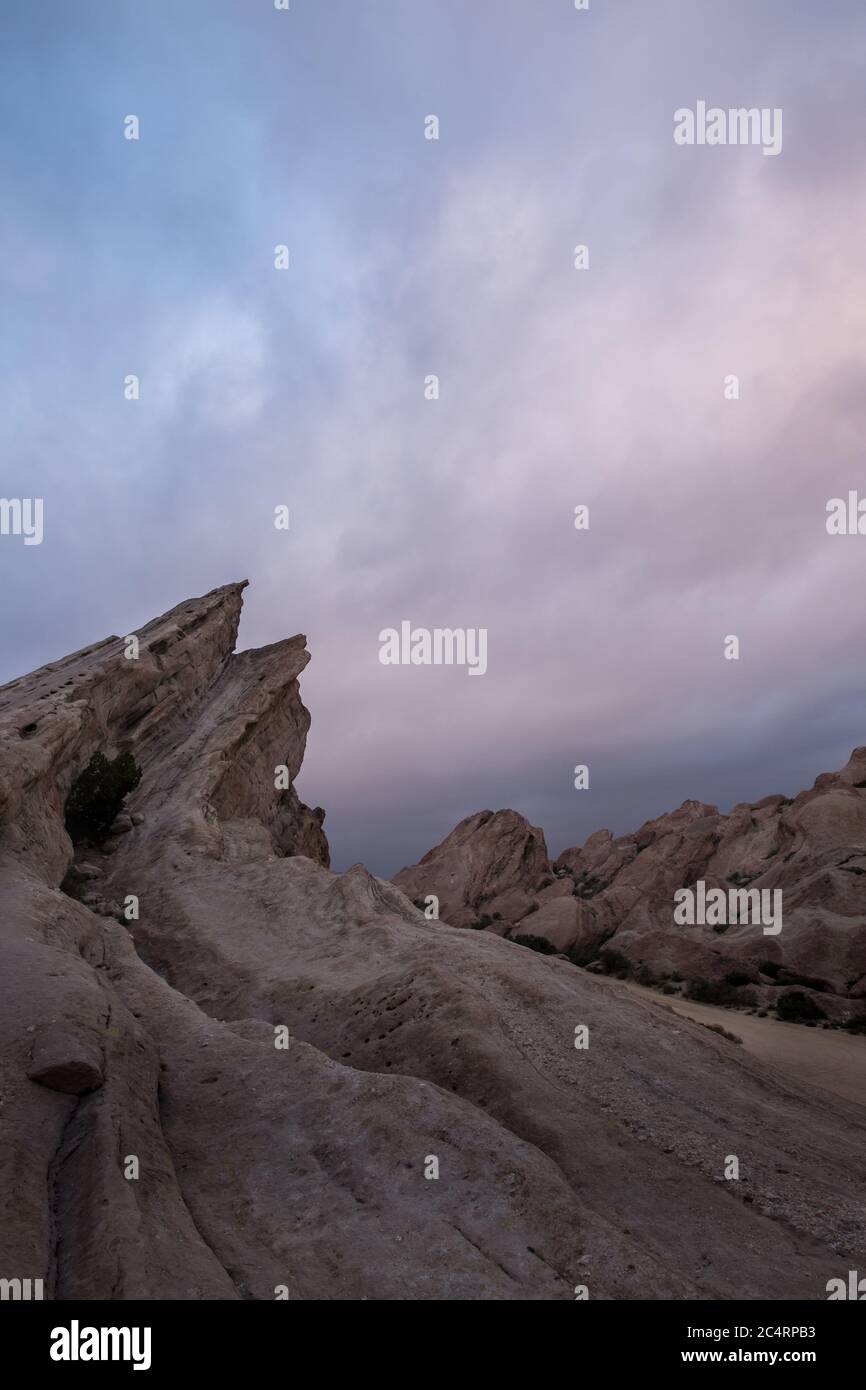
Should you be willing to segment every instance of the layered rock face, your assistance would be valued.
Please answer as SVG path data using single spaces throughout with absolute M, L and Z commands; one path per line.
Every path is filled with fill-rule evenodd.
M 718 980 L 739 967 L 772 999 L 773 990 L 795 984 L 822 996 L 824 1010 L 832 1018 L 848 1018 L 866 997 L 866 748 L 859 748 L 840 772 L 818 776 L 813 788 L 792 800 L 776 794 L 721 814 L 716 807 L 690 801 L 619 839 L 600 829 L 582 847 L 565 851 L 553 864 L 535 859 L 523 874 L 514 871 L 511 845 L 522 838 L 544 839 L 514 812 L 483 813 L 467 819 L 419 864 L 398 874 L 394 881 L 420 899 L 430 893 L 442 895 L 441 917 L 460 926 L 483 918 L 508 890 L 508 906 L 495 926 L 517 938 L 533 935 L 582 964 L 592 963 L 604 946 L 654 974 Z M 781 931 L 765 933 L 763 923 L 678 924 L 675 920 L 675 894 L 700 882 L 710 890 L 759 892 L 782 907 Z M 475 866 L 473 880 L 462 880 L 453 865 L 461 855 Z M 501 841 L 497 827 L 508 824 L 508 836 Z
M 419 864 L 403 870 L 392 879 L 419 907 L 430 892 L 439 898 L 439 916 L 453 926 L 506 927 L 521 919 L 535 902 L 537 894 L 554 881 L 543 832 L 514 811 L 484 811 L 464 819 L 440 845 L 423 857 Z
M 293 791 L 309 723 L 297 683 L 308 658 L 303 637 L 233 655 L 243 585 L 232 585 L 185 604 L 140 631 L 137 661 L 113 638 L 0 689 L 0 1278 L 43 1278 L 51 1298 L 573 1299 L 577 1288 L 593 1298 L 826 1298 L 826 1281 L 866 1262 L 863 1108 L 773 1076 L 724 1039 L 562 959 L 541 957 L 491 933 L 427 922 L 401 889 L 355 868 L 331 873 L 320 811 L 309 811 Z M 465 836 L 503 831 L 501 867 L 452 858 L 454 902 L 471 914 L 499 899 L 503 915 L 548 892 L 532 919 L 563 900 L 540 834 L 509 817 L 483 819 Z M 73 780 L 95 752 L 132 753 L 143 773 L 107 841 L 73 850 L 62 813 Z M 739 1156 L 741 1181 L 723 1181 L 728 1154 Z M 289 784 L 276 791 L 275 769 L 285 767 Z

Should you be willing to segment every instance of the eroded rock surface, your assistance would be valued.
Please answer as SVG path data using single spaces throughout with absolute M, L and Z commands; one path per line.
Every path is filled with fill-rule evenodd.
M 520 919 L 532 905 L 537 894 L 554 880 L 543 832 L 512 810 L 495 812 L 484 811 L 464 819 L 441 844 L 425 855 L 418 865 L 402 870 L 392 880 L 418 904 L 431 892 L 439 897 L 439 916 L 453 926 L 508 925 Z
M 782 987 L 800 986 L 812 997 L 822 996 L 822 1009 L 832 1020 L 850 1018 L 866 995 L 866 748 L 858 748 L 841 772 L 819 775 L 812 789 L 790 799 L 775 794 L 722 815 L 716 807 L 693 801 L 642 826 L 635 834 L 614 838 L 608 830 L 596 831 L 583 846 L 563 852 L 543 878 L 536 863 L 508 874 L 509 903 L 495 927 L 517 939 L 528 934 L 543 939 L 581 964 L 589 964 L 604 948 L 616 950 L 636 969 L 643 967 L 653 975 L 718 980 L 743 968 L 759 992 L 758 1002 L 770 1002 Z M 429 893 L 441 895 L 441 918 L 460 927 L 488 912 L 499 891 L 498 865 L 511 861 L 509 840 L 500 842 L 496 827 L 522 820 L 513 812 L 484 813 L 465 821 L 438 847 L 394 879 L 420 901 Z M 674 919 L 674 893 L 702 881 L 710 889 L 781 892 L 782 930 L 765 934 L 762 923 L 734 922 L 718 930 L 706 925 L 677 925 Z M 469 839 L 487 869 L 481 893 L 472 896 L 453 866 L 469 830 Z
M 181 606 L 141 630 L 138 662 L 113 638 L 0 689 L 0 1277 L 43 1278 L 53 1298 L 262 1298 L 346 1298 L 573 1299 L 576 1285 L 598 1298 L 825 1298 L 826 1281 L 866 1262 L 866 1110 L 765 1071 L 732 1044 L 624 988 L 496 936 L 425 920 L 404 892 L 356 867 L 341 875 L 329 871 L 321 814 L 273 784 L 277 765 L 298 776 L 309 721 L 297 683 L 308 657 L 303 637 L 233 655 L 243 585 L 231 585 Z M 542 835 L 509 812 L 467 828 L 465 865 L 449 848 L 455 905 L 512 914 L 539 898 L 536 917 L 564 935 L 593 907 L 551 871 Z M 143 775 L 103 846 L 72 847 L 63 825 L 63 804 L 74 779 L 94 752 L 132 752 Z M 60 1089 L 46 1082 L 86 1058 L 95 1070 Z M 724 1182 L 725 1156 L 739 1155 L 742 1181 Z M 482 846 L 492 819 L 502 854 Z M 50 1071 L 39 1080 L 31 1074 L 43 1049 Z M 586 1026 L 589 1048 L 574 1046 Z

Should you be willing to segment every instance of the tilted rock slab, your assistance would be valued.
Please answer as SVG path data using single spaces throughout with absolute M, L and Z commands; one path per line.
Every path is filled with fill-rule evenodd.
M 864 1262 L 866 1112 L 763 1070 L 732 1044 L 624 989 L 487 933 L 427 922 L 402 891 L 357 867 L 331 873 L 320 815 L 273 785 L 276 764 L 298 775 L 309 720 L 297 684 L 308 657 L 303 638 L 233 655 L 243 586 L 231 585 L 179 607 L 142 630 L 137 664 L 115 638 L 0 689 L 0 1277 L 43 1278 L 52 1298 L 203 1298 L 572 1299 L 584 1287 L 592 1298 L 826 1298 L 825 1282 Z M 69 875 L 73 849 L 62 825 L 65 794 L 93 752 L 133 752 L 144 773 L 115 836 L 83 856 L 98 877 Z M 502 895 L 519 890 L 514 855 L 547 878 L 544 844 L 511 826 Z M 741 1181 L 722 1180 L 727 1154 L 739 1155 Z M 116 909 L 133 898 L 139 910 L 125 925 Z

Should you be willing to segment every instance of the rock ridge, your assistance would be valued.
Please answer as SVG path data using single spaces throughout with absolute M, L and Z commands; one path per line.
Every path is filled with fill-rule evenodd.
M 319 809 L 306 808 L 293 790 L 310 724 L 298 683 L 309 657 L 301 635 L 256 651 L 235 652 L 243 585 L 226 585 L 139 628 L 140 657 L 128 661 L 123 637 L 96 644 L 0 689 L 0 1278 L 43 1278 L 53 1299 L 509 1299 L 640 1298 L 825 1298 L 826 1281 L 865 1260 L 864 1108 L 763 1069 L 730 1042 L 558 957 L 543 957 L 491 932 L 427 921 L 403 890 L 356 867 L 332 873 Z M 501 918 L 562 887 L 540 832 L 512 813 L 485 812 L 463 824 L 453 890 L 470 915 L 497 901 Z M 103 844 L 72 846 L 62 808 L 74 779 L 97 751 L 133 754 L 142 776 Z M 744 1181 L 735 1187 L 720 1177 L 725 1153 L 739 1153 Z M 484 832 L 497 836 L 492 854 L 475 852 Z M 591 1046 L 579 1051 L 574 1039 L 585 1026 Z

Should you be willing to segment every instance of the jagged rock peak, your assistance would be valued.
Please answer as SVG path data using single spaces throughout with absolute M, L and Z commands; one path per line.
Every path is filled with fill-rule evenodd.
M 192 838 L 215 847 L 219 819 L 247 822 L 229 833 L 236 847 L 258 827 L 252 838 L 271 852 L 286 853 L 301 844 L 323 863 L 328 861 L 327 843 L 320 826 L 325 813 L 303 807 L 292 787 L 303 758 L 309 715 L 299 696 L 298 677 L 310 658 L 302 634 L 257 650 L 235 651 L 246 579 L 187 600 L 125 635 L 108 638 L 14 681 L 0 690 L 0 852 L 26 857 L 58 884 L 69 866 L 72 848 L 64 828 L 63 808 L 72 783 L 94 754 L 131 753 L 144 774 L 132 806 L 148 803 L 185 820 Z M 276 794 L 275 767 L 286 765 L 286 785 Z
M 525 915 L 537 892 L 554 881 L 543 832 L 514 810 L 484 811 L 465 817 L 442 843 L 427 853 L 417 866 L 407 867 L 394 876 L 393 882 L 416 902 L 430 893 L 438 895 L 440 916 L 454 926 L 474 926 L 481 922 L 495 930 L 497 922 L 505 925 Z

